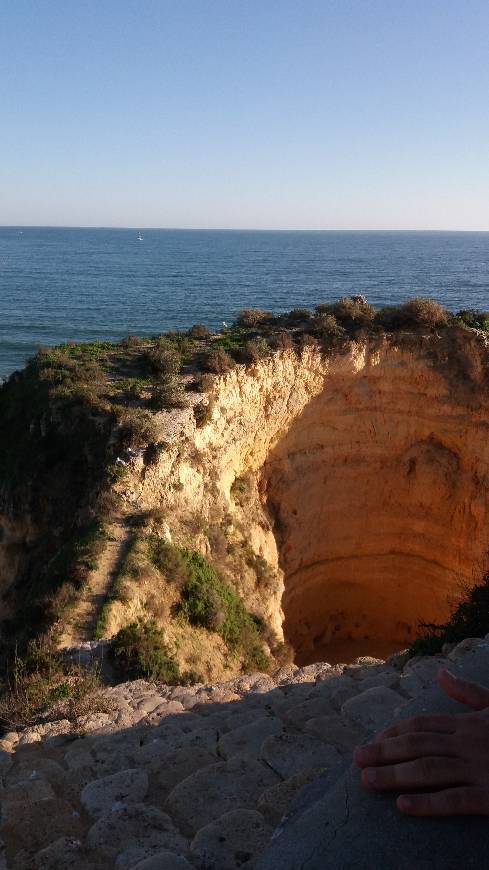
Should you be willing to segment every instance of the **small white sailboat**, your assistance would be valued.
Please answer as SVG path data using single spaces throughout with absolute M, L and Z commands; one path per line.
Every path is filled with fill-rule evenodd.
M 143 235 L 142 237 L 141 232 L 138 232 L 138 234 L 137 238 L 139 241 L 143 241 Z

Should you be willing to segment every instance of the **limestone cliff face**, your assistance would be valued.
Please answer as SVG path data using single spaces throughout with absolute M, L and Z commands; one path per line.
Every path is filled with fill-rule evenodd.
M 363 652 L 385 652 L 407 644 L 416 634 L 419 621 L 436 622 L 444 620 L 465 586 L 477 582 L 488 563 L 489 495 L 489 397 L 487 389 L 487 348 L 481 336 L 464 332 L 449 344 L 435 336 L 408 340 L 366 339 L 350 343 L 347 350 L 327 357 L 307 346 L 300 356 L 291 351 L 279 352 L 250 368 L 239 367 L 217 380 L 212 418 L 202 429 L 196 429 L 191 410 L 161 415 L 162 435 L 168 445 L 155 466 L 144 466 L 140 457 L 121 489 L 128 504 L 139 509 L 164 507 L 170 532 L 186 518 L 199 518 L 193 532 L 194 544 L 204 551 L 209 545 L 206 530 L 214 524 L 224 528 L 228 541 L 246 543 L 276 571 L 276 583 L 263 585 L 253 568 L 233 578 L 248 606 L 263 616 L 279 636 L 283 629 L 302 662 L 338 656 L 345 660 L 345 645 L 351 645 L 353 657 Z M 236 498 L 235 481 L 246 480 L 246 498 Z

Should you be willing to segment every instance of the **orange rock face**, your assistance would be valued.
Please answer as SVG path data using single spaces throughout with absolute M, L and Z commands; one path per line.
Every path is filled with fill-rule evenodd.
M 479 580 L 488 563 L 489 523 L 489 396 L 477 353 L 465 360 L 473 375 L 464 382 L 448 363 L 444 371 L 423 355 L 391 349 L 369 359 L 360 369 L 329 373 L 321 392 L 311 399 L 270 452 L 263 468 L 263 486 L 271 511 L 277 519 L 277 539 L 285 585 L 282 606 L 285 614 L 284 633 L 295 649 L 299 663 L 372 654 L 383 655 L 407 645 L 417 635 L 420 622 L 444 622 L 465 589 Z

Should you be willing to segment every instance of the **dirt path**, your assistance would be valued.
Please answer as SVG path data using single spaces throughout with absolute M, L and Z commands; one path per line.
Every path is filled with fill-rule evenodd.
M 107 528 L 108 538 L 106 546 L 100 557 L 97 569 L 92 573 L 86 592 L 63 631 L 60 642 L 60 648 L 77 646 L 84 642 L 93 640 L 96 623 L 112 582 L 113 576 L 125 555 L 128 544 L 128 530 L 124 518 L 120 517 L 109 524 Z

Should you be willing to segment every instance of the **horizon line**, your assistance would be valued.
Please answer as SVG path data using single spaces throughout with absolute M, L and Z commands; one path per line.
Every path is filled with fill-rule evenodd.
M 273 232 L 296 233 L 307 232 L 328 233 L 326 232 L 337 233 L 341 232 L 350 233 L 465 233 L 489 233 L 489 229 L 429 228 L 337 228 L 290 228 L 284 227 L 280 228 L 274 227 L 263 228 L 249 227 L 197 227 L 125 225 L 65 224 L 8 224 L 0 223 L 0 229 L 82 229 L 105 230 L 146 230 L 190 232 Z

